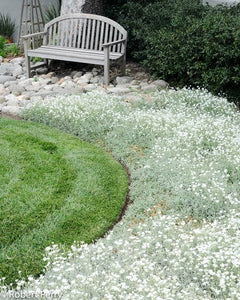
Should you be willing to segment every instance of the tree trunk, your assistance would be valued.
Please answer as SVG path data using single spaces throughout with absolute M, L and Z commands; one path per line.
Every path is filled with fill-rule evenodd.
M 103 1 L 105 0 L 62 0 L 61 15 L 63 15 L 71 13 L 77 13 L 81 12 L 86 13 L 103 15 L 104 14 Z

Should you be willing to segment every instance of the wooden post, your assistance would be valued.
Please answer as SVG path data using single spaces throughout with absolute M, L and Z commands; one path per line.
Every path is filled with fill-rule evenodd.
M 31 76 L 30 62 L 30 58 L 27 53 L 29 41 L 29 39 L 24 39 L 23 42 L 24 46 L 25 58 L 26 70 L 27 78 L 30 78 Z
M 44 24 L 44 19 L 41 7 L 40 2 L 39 0 L 23 0 L 22 2 L 21 15 L 19 31 L 18 40 L 18 45 L 22 44 L 21 37 L 23 35 L 31 34 L 37 32 L 38 32 L 43 30 Z

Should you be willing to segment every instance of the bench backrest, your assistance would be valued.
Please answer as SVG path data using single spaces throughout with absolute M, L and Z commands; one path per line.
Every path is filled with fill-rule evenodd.
M 44 41 L 44 45 L 53 46 L 76 48 L 97 51 L 103 51 L 102 44 L 128 38 L 127 37 L 127 33 L 125 29 L 120 25 L 116 22 L 108 18 L 102 16 L 89 14 L 68 14 L 70 15 L 61 16 L 54 19 L 45 25 L 45 30 L 48 33 Z M 123 53 L 125 47 L 119 44 L 111 47 L 110 52 L 116 52 Z

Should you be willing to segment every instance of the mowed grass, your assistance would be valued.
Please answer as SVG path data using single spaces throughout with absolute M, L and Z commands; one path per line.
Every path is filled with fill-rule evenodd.
M 0 278 L 6 277 L 5 283 L 9 284 L 21 277 L 41 274 L 45 264 L 43 260 L 45 248 L 53 243 L 61 244 L 67 248 L 72 245 L 75 240 L 90 243 L 105 233 L 118 217 L 125 202 L 128 185 L 128 180 L 125 170 L 108 154 L 102 150 L 73 136 L 61 132 L 38 124 L 23 121 L 9 120 L 0 117 L 0 245 L 1 249 L 0 262 Z M 21 275 L 17 274 L 21 270 Z

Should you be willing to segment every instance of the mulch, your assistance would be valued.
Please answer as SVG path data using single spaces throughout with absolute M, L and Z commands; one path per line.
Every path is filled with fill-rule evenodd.
M 15 116 L 10 114 L 1 113 L 0 111 L 0 117 L 11 119 L 19 120 L 23 120 L 23 118 L 19 116 Z

